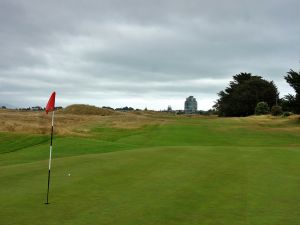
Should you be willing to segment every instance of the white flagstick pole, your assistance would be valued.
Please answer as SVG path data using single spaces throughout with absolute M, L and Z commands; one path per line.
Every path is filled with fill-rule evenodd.
M 53 137 L 54 121 L 54 110 L 53 108 L 52 117 L 52 121 L 51 136 L 50 150 L 49 161 L 48 179 L 47 197 L 47 200 L 45 204 L 49 204 L 48 199 L 49 195 L 50 179 L 51 167 L 52 151 L 52 145 Z

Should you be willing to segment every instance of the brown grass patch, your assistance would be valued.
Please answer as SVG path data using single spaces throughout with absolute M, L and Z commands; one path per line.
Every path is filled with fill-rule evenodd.
M 96 126 L 130 129 L 136 129 L 147 125 L 151 125 L 164 123 L 168 120 L 159 116 L 143 115 L 138 115 L 131 113 L 127 113 L 113 112 L 111 115 L 103 116 L 103 114 L 98 115 L 88 114 L 81 114 L 81 115 L 70 113 L 70 111 L 67 112 L 60 110 L 55 113 L 55 121 L 54 128 L 55 134 L 61 135 L 84 136 L 89 136 L 91 133 L 91 129 Z M 40 134 L 49 134 L 51 127 L 51 113 L 47 114 L 44 112 L 20 111 L 12 110 L 0 110 L 0 131 L 5 132 L 27 133 Z
M 187 116 L 175 116 L 170 114 L 157 112 L 147 111 L 131 112 L 125 113 L 112 111 L 110 115 L 103 116 L 103 114 L 75 114 L 70 111 L 58 110 L 60 111 L 55 112 L 55 134 L 61 135 L 84 136 L 91 136 L 91 130 L 96 127 L 107 127 L 127 129 L 137 129 L 149 125 L 158 125 L 170 123 L 176 118 L 185 117 Z M 8 132 L 40 134 L 49 134 L 51 127 L 51 114 L 45 114 L 45 112 L 20 111 L 12 110 L 0 110 L 0 131 L 4 132 Z M 296 115 L 285 118 L 268 116 L 255 116 L 240 118 L 217 118 L 214 116 L 198 116 L 191 116 L 194 117 L 212 119 L 219 119 L 228 124 L 233 128 L 246 127 L 250 129 L 262 130 L 287 131 L 300 132 L 300 119 L 299 115 Z M 217 130 L 227 129 L 228 126 L 214 128 Z M 80 111 L 80 113 L 88 113 L 85 111 Z

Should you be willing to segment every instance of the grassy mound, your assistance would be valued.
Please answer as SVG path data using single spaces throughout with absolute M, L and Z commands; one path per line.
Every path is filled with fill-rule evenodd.
M 63 113 L 81 115 L 97 115 L 106 116 L 115 114 L 115 112 L 111 110 L 107 109 L 105 109 L 94 106 L 82 104 L 75 104 L 67 107 L 62 111 Z

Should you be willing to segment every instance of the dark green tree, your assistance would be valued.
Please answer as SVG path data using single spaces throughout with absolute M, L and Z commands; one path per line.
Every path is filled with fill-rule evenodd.
M 293 99 L 290 94 L 289 97 L 292 101 L 289 102 L 289 103 L 292 107 L 293 112 L 298 113 L 300 113 L 300 72 L 298 73 L 292 70 L 290 70 L 285 77 L 284 77 L 287 82 L 291 87 L 295 90 L 296 94 Z
M 280 103 L 279 103 L 282 107 L 283 111 L 288 112 L 296 112 L 296 99 L 294 95 L 289 94 L 285 96 L 283 96 L 285 97 L 280 99 Z
M 259 76 L 254 76 L 250 73 L 241 73 L 236 75 L 235 75 L 229 85 L 225 90 L 218 93 L 220 98 L 216 102 L 215 106 L 220 116 L 246 116 L 253 115 L 255 111 L 255 108 L 258 102 L 265 102 L 271 107 L 276 104 L 278 97 L 278 93 L 277 88 L 273 82 L 273 81 L 270 82 L 263 79 Z

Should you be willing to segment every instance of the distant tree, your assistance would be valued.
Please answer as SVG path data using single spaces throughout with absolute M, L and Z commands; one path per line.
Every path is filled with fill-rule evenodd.
M 289 95 L 290 99 L 294 101 L 290 101 L 289 103 L 293 104 L 292 107 L 295 113 L 300 113 L 300 72 L 298 73 L 293 70 L 290 70 L 285 77 L 284 77 L 287 82 L 291 87 L 295 90 L 296 94 L 293 100 L 291 97 L 293 95 Z
M 211 108 L 213 109 L 209 109 L 207 112 L 208 115 L 218 115 L 218 113 L 215 108 Z
M 285 97 L 280 99 L 279 103 L 282 107 L 283 111 L 290 112 L 295 112 L 296 110 L 296 99 L 294 95 L 289 94 L 285 96 L 283 96 Z
M 134 108 L 126 106 L 122 108 L 117 108 L 114 110 L 118 111 L 122 111 L 126 112 L 129 111 L 133 111 L 134 109 Z
M 255 109 L 255 114 L 258 115 L 264 115 L 269 113 L 270 111 L 268 104 L 265 102 L 260 102 L 258 103 L 257 104 L 257 105 Z
M 259 76 L 254 76 L 250 73 L 241 73 L 236 75 L 235 75 L 229 85 L 225 90 L 218 93 L 219 97 L 214 107 L 218 112 L 219 116 L 246 116 L 253 115 L 255 111 L 255 108 L 258 102 L 265 102 L 271 107 L 276 104 L 276 101 L 278 97 L 278 92 L 276 87 L 273 81 L 268 81 L 263 79 Z

